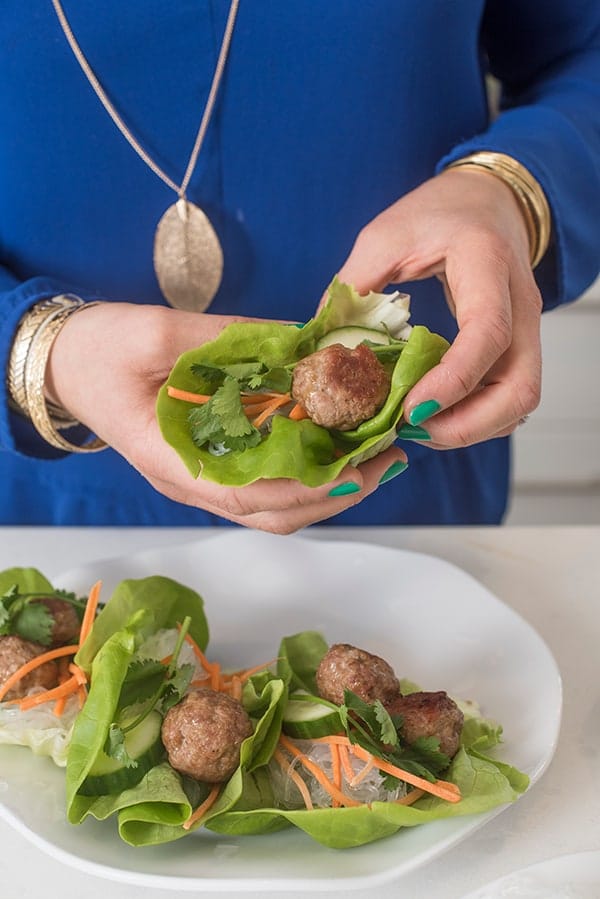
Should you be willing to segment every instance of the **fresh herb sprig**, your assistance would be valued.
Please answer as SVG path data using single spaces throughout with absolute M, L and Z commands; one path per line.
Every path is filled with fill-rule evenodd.
M 359 745 L 370 753 L 431 782 L 435 782 L 437 776 L 450 765 L 450 758 L 439 749 L 440 742 L 438 737 L 421 737 L 409 745 L 401 736 L 403 720 L 401 715 L 390 715 L 379 699 L 370 705 L 350 690 L 344 690 L 344 703 L 339 710 L 341 720 L 350 741 Z M 387 789 L 394 789 L 398 784 L 398 779 L 390 775 L 384 775 L 384 782 Z
M 53 616 L 46 604 L 40 601 L 44 599 L 59 599 L 68 603 L 73 607 L 81 620 L 85 609 L 87 598 L 77 597 L 75 593 L 61 590 L 38 592 L 20 593 L 18 584 L 13 584 L 0 598 L 0 636 L 15 635 L 27 640 L 46 646 L 51 644 L 54 621 Z
M 104 747 L 105 754 L 127 767 L 137 768 L 138 762 L 129 755 L 125 743 L 125 735 L 136 727 L 156 708 L 164 715 L 171 707 L 181 700 L 188 688 L 194 672 L 194 666 L 190 664 L 177 665 L 178 658 L 192 619 L 188 615 L 182 623 L 172 656 L 168 665 L 152 659 L 135 659 L 130 665 L 123 683 L 117 705 L 116 720 L 111 723 Z M 143 707 L 139 714 L 125 724 L 117 722 L 124 710 L 133 705 L 143 703 Z

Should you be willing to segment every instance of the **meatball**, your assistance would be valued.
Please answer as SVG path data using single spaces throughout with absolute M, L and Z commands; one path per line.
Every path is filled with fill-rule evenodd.
M 206 688 L 202 688 L 187 694 L 182 701 L 168 711 L 163 722 L 161 735 L 172 767 L 182 773 L 204 782 L 217 783 L 227 780 L 238 767 L 240 759 L 240 748 L 243 740 L 253 733 L 252 723 L 242 704 L 228 695 Z
M 4 684 L 19 668 L 47 650 L 45 647 L 33 642 L 27 641 L 16 635 L 0 636 L 0 686 Z M 38 686 L 49 689 L 57 685 L 58 679 L 58 668 L 56 662 L 52 660 L 42 664 L 25 676 L 7 692 L 3 699 L 8 700 L 20 698 L 26 695 L 30 688 Z
M 378 699 L 385 704 L 394 700 L 400 693 L 399 682 L 391 666 L 383 659 L 364 650 L 348 644 L 333 644 L 321 661 L 316 672 L 317 687 L 321 697 L 338 705 L 344 704 L 344 690 L 350 690 L 366 702 L 371 703 Z
M 35 603 L 44 604 L 54 619 L 51 632 L 51 645 L 54 647 L 70 643 L 78 638 L 80 627 L 80 620 L 73 606 L 68 602 L 59 598 L 50 597 L 33 600 Z
M 374 416 L 384 404 L 390 390 L 390 376 L 370 348 L 361 343 L 355 349 L 349 349 L 340 344 L 332 344 L 302 359 L 295 365 L 292 384 L 292 397 L 303 407 L 314 422 L 324 427 L 344 431 L 350 430 Z
M 404 720 L 398 734 L 409 744 L 421 737 L 437 737 L 440 741 L 440 750 L 451 758 L 458 751 L 464 718 L 463 714 L 454 701 L 443 691 L 436 692 L 418 692 L 398 697 L 385 705 L 388 712 L 392 715 L 401 715 Z

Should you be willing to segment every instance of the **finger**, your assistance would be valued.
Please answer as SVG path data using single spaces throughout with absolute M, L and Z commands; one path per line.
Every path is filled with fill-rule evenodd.
M 476 238 L 461 242 L 460 250 L 448 257 L 446 277 L 456 307 L 459 330 L 458 335 L 439 364 L 428 372 L 408 394 L 405 404 L 405 416 L 410 423 L 419 424 L 424 420 L 415 409 L 423 403 L 437 404 L 437 409 L 448 409 L 475 391 L 489 370 L 510 346 L 512 334 L 512 318 L 509 265 L 502 254 L 492 252 L 488 246 L 484 249 Z
M 360 466 L 365 484 L 361 491 L 346 498 L 345 504 L 341 507 L 329 499 L 323 502 L 288 510 L 284 513 L 261 512 L 245 517 L 240 523 L 246 526 L 281 534 L 288 534 L 327 519 L 362 501 L 376 489 L 385 489 L 384 485 L 387 481 L 400 474 L 407 468 L 406 455 L 394 447 L 374 459 Z
M 513 296 L 513 338 L 510 348 L 486 374 L 482 385 L 466 398 L 425 422 L 424 426 L 431 439 L 427 444 L 433 448 L 464 446 L 497 436 L 505 436 L 513 431 L 521 420 L 535 409 L 539 403 L 541 391 L 541 356 L 540 333 L 541 300 L 530 271 L 516 268 L 511 277 L 511 292 Z

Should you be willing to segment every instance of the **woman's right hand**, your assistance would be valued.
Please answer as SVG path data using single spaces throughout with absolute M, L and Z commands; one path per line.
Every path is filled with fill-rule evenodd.
M 347 467 L 333 483 L 313 488 L 289 479 L 263 479 L 242 488 L 223 487 L 206 480 L 193 478 L 173 448 L 166 443 L 159 429 L 155 412 L 157 394 L 181 353 L 213 339 L 228 323 L 245 320 L 238 317 L 181 312 L 163 307 L 118 303 L 103 303 L 69 317 L 54 343 L 46 372 L 47 394 L 115 449 L 161 493 L 178 502 L 203 509 L 245 526 L 285 534 L 330 517 L 359 502 L 376 489 L 382 476 L 396 461 L 406 461 L 406 456 L 399 448 L 393 447 L 357 468 Z M 350 482 L 358 488 L 351 493 L 331 496 L 330 491 Z

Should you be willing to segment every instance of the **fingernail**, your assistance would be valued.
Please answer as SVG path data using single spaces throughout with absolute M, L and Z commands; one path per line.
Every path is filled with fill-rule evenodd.
M 412 424 L 403 423 L 397 432 L 397 437 L 402 439 L 425 440 L 430 440 L 431 436 L 424 428 L 411 425 Z
M 419 425 L 440 410 L 441 404 L 434 400 L 429 400 L 419 404 L 410 411 L 409 416 L 409 422 L 414 425 Z
M 293 323 L 296 328 L 300 329 L 304 328 L 305 324 L 306 323 L 300 322 L 296 322 L 298 323 Z
M 330 490 L 328 495 L 331 497 L 346 496 L 360 491 L 360 486 L 354 482 L 350 481 L 339 484 Z
M 391 465 L 384 473 L 379 480 L 380 485 L 385 483 L 405 471 L 408 467 L 408 463 L 400 460 L 398 460 Z

